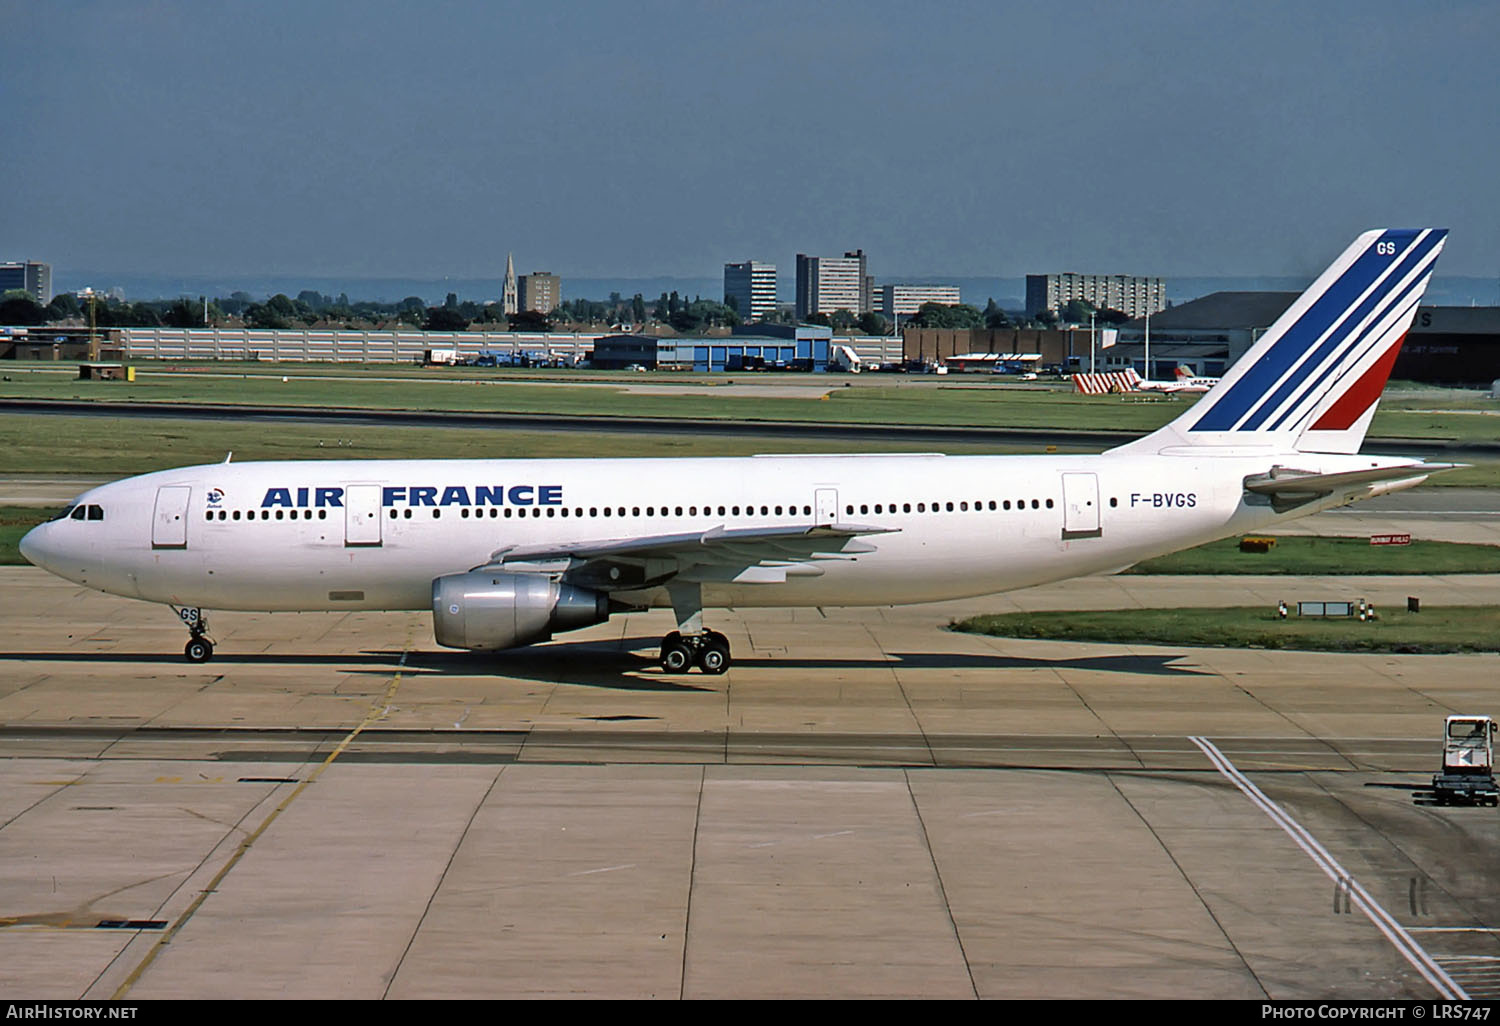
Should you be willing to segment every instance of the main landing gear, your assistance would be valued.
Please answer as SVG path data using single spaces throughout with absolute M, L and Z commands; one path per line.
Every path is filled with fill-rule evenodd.
M 211 659 L 214 652 L 213 642 L 207 637 L 208 625 L 206 617 L 200 608 L 178 608 L 174 606 L 173 609 L 188 628 L 191 636 L 184 649 L 185 658 L 190 662 L 203 663 Z
M 696 664 L 703 672 L 716 675 L 726 672 L 731 662 L 729 643 L 724 634 L 714 631 L 707 631 L 697 634 L 686 635 L 674 630 L 663 639 L 659 657 L 662 668 L 669 673 L 686 673 Z
M 720 632 L 704 629 L 702 623 L 701 584 L 675 581 L 666 585 L 679 628 L 663 637 L 659 658 L 663 670 L 669 673 L 686 673 L 695 665 L 708 674 L 718 675 L 726 672 L 731 664 L 730 647 L 727 638 Z

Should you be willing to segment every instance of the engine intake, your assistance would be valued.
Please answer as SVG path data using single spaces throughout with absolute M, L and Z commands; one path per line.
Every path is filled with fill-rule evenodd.
M 475 650 L 499 650 L 549 640 L 553 633 L 577 629 L 605 621 L 610 613 L 606 595 L 566 584 L 545 575 L 473 571 L 436 578 L 432 587 L 434 629 L 437 642 L 447 647 Z

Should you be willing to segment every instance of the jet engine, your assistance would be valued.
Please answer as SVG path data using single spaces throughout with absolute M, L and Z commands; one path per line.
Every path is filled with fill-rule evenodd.
M 608 598 L 602 593 L 577 588 L 543 574 L 474 571 L 435 578 L 432 588 L 434 626 L 437 643 L 448 647 L 475 650 L 498 650 L 549 640 L 553 633 L 577 629 L 605 621 L 609 614 Z

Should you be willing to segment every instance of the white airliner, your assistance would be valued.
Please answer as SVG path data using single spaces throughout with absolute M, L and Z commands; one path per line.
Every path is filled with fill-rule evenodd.
M 1174 421 L 1144 438 L 1097 455 L 974 456 L 888 455 L 664 459 L 337 461 L 223 463 L 148 474 L 89 490 L 57 518 L 27 533 L 20 548 L 30 562 L 92 589 L 174 606 L 190 630 L 186 658 L 202 662 L 214 653 L 203 610 L 432 610 L 438 644 L 474 650 L 502 650 L 603 621 L 615 611 L 670 605 L 679 628 L 663 638 L 659 659 L 665 671 L 722 673 L 731 662 L 727 640 L 703 626 L 703 610 L 722 607 L 881 605 L 971 597 L 1125 568 L 1141 560 L 1414 485 L 1453 465 L 1357 454 L 1387 377 L 1443 244 L 1446 230 L 1375 230 L 1359 237 L 1204 397 Z

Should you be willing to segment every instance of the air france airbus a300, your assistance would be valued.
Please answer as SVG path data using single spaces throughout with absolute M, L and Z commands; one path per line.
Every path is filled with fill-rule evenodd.
M 223 463 L 148 474 L 93 489 L 23 539 L 20 549 L 32 563 L 92 589 L 174 606 L 190 630 L 186 658 L 203 662 L 214 652 L 203 610 L 431 610 L 438 644 L 473 650 L 503 650 L 604 621 L 614 612 L 670 605 L 678 626 L 661 641 L 660 663 L 667 672 L 725 672 L 731 660 L 726 638 L 704 626 L 703 610 L 723 607 L 885 605 L 978 596 L 1125 568 L 1141 560 L 1411 486 L 1449 465 L 1357 453 L 1447 232 L 1428 230 L 1374 230 L 1359 237 L 1201 400 L 1158 432 L 1101 454 L 953 457 L 938 455 L 783 456 L 707 459 L 450 460 Z

